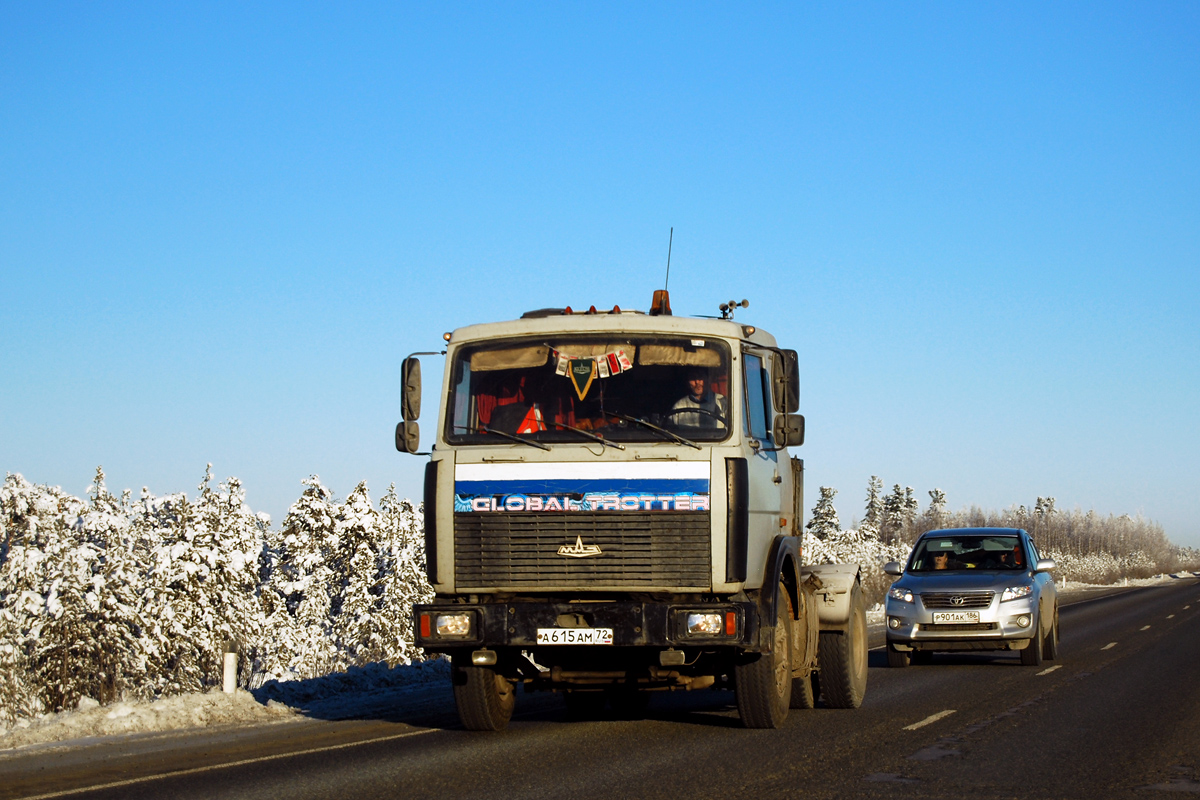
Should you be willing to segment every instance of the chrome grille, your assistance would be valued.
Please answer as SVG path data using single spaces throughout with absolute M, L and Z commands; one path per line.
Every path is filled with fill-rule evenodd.
M 941 609 L 958 610 L 986 608 L 990 606 L 995 593 L 990 591 L 982 592 L 946 592 L 922 593 L 921 596 L 924 607 L 928 609 Z M 955 598 L 961 598 L 960 602 L 955 602 Z
M 558 514 L 516 513 L 456 514 L 454 520 L 456 589 L 573 589 L 603 586 L 635 589 L 655 587 L 709 589 L 711 582 L 711 546 L 710 519 L 707 513 L 684 512 L 630 513 L 578 512 Z M 557 554 L 560 546 L 575 546 L 579 539 L 585 546 L 598 546 L 602 552 L 597 556 L 574 558 Z

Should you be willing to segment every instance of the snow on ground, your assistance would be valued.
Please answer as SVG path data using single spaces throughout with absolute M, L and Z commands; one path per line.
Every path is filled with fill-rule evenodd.
M 443 659 L 432 660 L 390 668 L 382 662 L 314 679 L 281 682 L 270 681 L 259 689 L 225 694 L 218 690 L 164 698 L 150 702 L 120 702 L 104 707 L 85 697 L 76 710 L 48 714 L 34 720 L 21 720 L 0 735 L 0 752 L 42 743 L 89 740 L 99 737 L 234 725 L 243 726 L 303 720 L 308 718 L 341 719 L 374 713 L 383 708 L 427 704 L 431 690 L 449 690 L 449 662 Z M 1197 576 L 1186 572 L 1177 576 L 1165 575 L 1122 582 L 1120 586 L 1149 586 Z M 1113 587 L 1071 582 L 1064 588 L 1060 586 L 1060 595 L 1063 599 Z M 867 613 L 870 628 L 882 627 L 883 609 L 878 605 Z
M 225 725 L 245 726 L 303 720 L 311 716 L 329 720 L 351 717 L 420 698 L 432 684 L 449 687 L 449 661 L 433 659 L 423 662 L 390 668 L 382 662 L 315 679 L 284 682 L 270 681 L 260 689 L 225 694 L 218 689 L 163 698 L 150 702 L 130 701 L 101 706 L 92 698 L 84 698 L 75 710 L 46 714 L 39 718 L 21 720 L 0 735 L 0 752 L 31 745 L 139 733 L 208 728 Z

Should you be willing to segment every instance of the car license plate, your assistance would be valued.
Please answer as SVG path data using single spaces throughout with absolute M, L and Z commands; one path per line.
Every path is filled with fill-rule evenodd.
M 933 612 L 933 624 L 939 624 L 970 623 L 979 623 L 979 611 L 952 611 L 950 612 Z
M 609 628 L 537 628 L 537 644 L 544 645 L 613 645 L 613 630 Z

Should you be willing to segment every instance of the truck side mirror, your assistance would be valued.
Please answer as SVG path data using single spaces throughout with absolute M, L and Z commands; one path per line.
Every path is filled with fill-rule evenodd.
M 395 445 L 397 450 L 403 453 L 416 454 L 419 449 L 419 426 L 417 422 L 411 421 L 403 421 L 397 424 L 395 432 Z
M 420 362 L 418 358 L 410 356 L 404 359 L 402 363 L 402 418 L 407 421 L 415 421 L 419 418 L 421 405 L 421 375 Z
M 796 350 L 778 350 L 772 360 L 772 367 L 773 399 L 775 411 L 781 414 L 793 414 L 799 409 L 799 380 L 798 357 Z
M 772 434 L 774 443 L 777 448 L 799 446 L 804 443 L 805 429 L 805 419 L 803 415 L 795 414 L 777 414 L 774 419 Z

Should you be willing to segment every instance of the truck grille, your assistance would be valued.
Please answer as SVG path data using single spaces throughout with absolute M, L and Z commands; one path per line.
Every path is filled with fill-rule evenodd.
M 577 512 L 559 514 L 517 513 L 455 514 L 454 522 L 456 589 L 583 589 L 600 586 L 632 589 L 675 588 L 708 589 L 711 583 L 711 542 L 709 514 L 693 512 L 616 513 L 610 512 Z M 560 546 L 574 547 L 578 541 L 601 549 L 600 555 L 578 558 L 558 554 Z
M 921 593 L 922 603 L 926 609 L 980 609 L 990 607 L 995 592 L 989 591 L 982 592 L 955 592 Z M 955 598 L 961 598 L 960 602 L 955 602 Z

